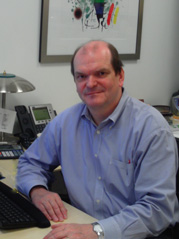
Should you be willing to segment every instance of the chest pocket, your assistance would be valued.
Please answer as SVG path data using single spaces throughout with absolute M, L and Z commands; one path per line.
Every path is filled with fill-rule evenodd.
M 125 163 L 118 160 L 111 159 L 108 166 L 107 173 L 107 191 L 113 195 L 118 195 L 125 200 L 130 201 L 128 200 L 133 201 L 134 197 L 134 167 L 133 163 Z

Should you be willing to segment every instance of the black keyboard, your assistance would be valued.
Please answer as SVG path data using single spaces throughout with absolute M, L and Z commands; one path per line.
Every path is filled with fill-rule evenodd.
M 23 197 L 23 196 L 16 192 L 5 184 L 1 182 L 0 183 L 0 229 L 15 229 L 20 228 L 37 227 L 35 226 L 42 228 L 48 227 L 50 226 L 50 222 L 48 220 L 41 211 L 37 208 L 29 201 Z

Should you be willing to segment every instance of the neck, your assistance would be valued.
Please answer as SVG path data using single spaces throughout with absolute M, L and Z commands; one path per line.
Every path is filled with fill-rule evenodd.
M 119 102 L 119 100 L 113 107 L 109 109 L 110 108 L 106 107 L 101 108 L 97 107 L 96 109 L 92 108 L 90 108 L 88 107 L 89 110 L 94 122 L 95 122 L 96 125 L 98 125 L 110 115 L 111 115 L 113 111 L 114 111 L 117 106 Z

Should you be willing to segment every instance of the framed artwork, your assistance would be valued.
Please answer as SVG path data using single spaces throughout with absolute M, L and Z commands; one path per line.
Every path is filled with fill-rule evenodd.
M 77 47 L 90 40 L 104 40 L 113 44 L 117 49 L 122 59 L 140 59 L 140 51 L 142 27 L 143 9 L 144 0 L 42 0 L 41 19 L 40 45 L 39 60 L 42 63 L 65 62 L 70 62 L 72 55 Z

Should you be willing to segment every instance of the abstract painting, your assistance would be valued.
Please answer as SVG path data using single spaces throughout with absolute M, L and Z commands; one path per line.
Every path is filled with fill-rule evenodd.
M 52 62 L 69 62 L 75 49 L 82 44 L 90 40 L 105 40 L 115 45 L 122 59 L 138 59 L 140 56 L 140 46 L 142 26 L 143 4 L 143 0 L 42 0 L 41 34 L 40 43 L 40 50 L 39 61 L 43 63 Z
M 79 20 L 81 19 L 82 28 L 83 32 L 86 29 L 93 29 L 97 28 L 103 30 L 107 30 L 112 24 L 116 25 L 119 12 L 119 1 L 111 0 L 105 1 L 107 0 L 87 0 L 89 1 L 83 0 L 68 0 L 68 4 L 69 2 L 71 4 L 72 20 L 76 20 L 75 19 Z M 120 0 L 121 3 L 124 0 Z

